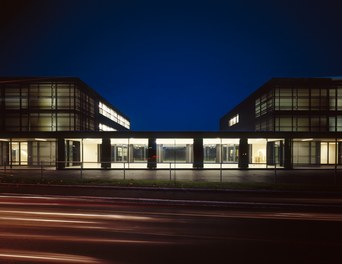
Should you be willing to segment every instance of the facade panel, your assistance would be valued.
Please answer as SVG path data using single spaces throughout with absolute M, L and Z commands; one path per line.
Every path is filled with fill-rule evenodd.
M 337 78 L 274 78 L 262 86 L 244 101 L 220 119 L 220 130 L 231 131 L 282 131 L 305 132 L 324 132 L 328 131 L 332 132 L 341 131 L 342 101 L 342 80 Z M 234 125 L 230 122 L 237 114 L 240 118 L 239 124 Z M 254 107 L 253 111 L 246 111 L 246 109 L 250 109 Z M 249 124 L 245 123 L 244 119 L 249 121 Z M 254 127 L 250 127 L 253 122 Z
M 108 130 L 127 130 L 131 127 L 128 118 L 115 109 L 103 98 L 83 82 L 77 78 L 25 78 L 0 78 L 0 109 L 1 113 L 0 118 L 0 131 L 99 131 L 105 128 Z M 106 105 L 107 112 L 115 112 L 117 118 L 112 118 L 99 110 L 99 105 Z

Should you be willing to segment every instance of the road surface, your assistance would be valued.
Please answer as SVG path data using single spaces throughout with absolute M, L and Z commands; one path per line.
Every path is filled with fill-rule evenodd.
M 231 209 L 213 206 L 195 206 L 139 203 L 120 201 L 102 197 L 83 197 L 1 194 L 0 199 L 0 263 L 205 263 L 342 263 L 342 215 L 338 212 L 313 212 L 306 210 L 292 210 L 260 208 Z

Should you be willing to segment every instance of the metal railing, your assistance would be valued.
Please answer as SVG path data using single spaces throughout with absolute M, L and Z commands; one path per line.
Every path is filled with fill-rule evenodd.
M 47 162 L 39 162 L 32 166 L 6 165 L 0 165 L 0 181 L 5 182 L 10 180 L 14 180 L 25 182 L 30 179 L 43 182 L 55 182 L 58 180 L 65 182 L 72 180 L 81 183 L 85 181 L 97 180 L 101 181 L 116 180 L 160 180 L 173 182 L 184 181 L 215 182 L 221 183 L 228 182 L 288 183 L 293 184 L 301 183 L 314 184 L 332 184 L 330 185 L 342 184 L 342 165 L 334 165 L 329 167 L 309 168 L 299 168 L 288 170 L 275 166 L 267 168 L 256 168 L 243 170 L 236 168 L 227 167 L 225 163 L 217 164 L 216 168 L 210 168 L 206 167 L 209 163 L 202 163 L 198 164 L 188 163 L 173 163 L 175 162 L 162 163 L 163 168 L 159 168 L 157 163 L 155 169 L 148 169 L 148 165 L 146 162 L 136 163 L 120 162 L 122 163 L 107 163 L 105 168 L 103 163 L 95 162 L 76 162 L 61 161 L 53 163 Z M 59 171 L 58 167 L 65 167 Z

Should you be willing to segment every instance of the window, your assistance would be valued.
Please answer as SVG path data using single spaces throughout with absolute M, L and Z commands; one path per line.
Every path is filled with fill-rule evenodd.
M 340 131 L 338 132 L 342 131 L 342 116 L 337 116 L 336 119 L 336 123 L 337 127 L 336 125 L 336 131 Z
M 259 117 L 260 115 L 260 98 L 257 98 L 255 102 L 255 113 L 256 117 Z
M 336 98 L 337 100 L 336 93 L 336 89 L 329 89 L 329 110 L 336 110 Z
M 148 146 L 146 145 L 131 145 L 133 148 L 133 162 L 142 162 L 146 161 L 147 154 L 147 150 Z
M 70 131 L 74 130 L 74 117 L 72 114 L 68 113 L 58 113 L 57 116 L 57 130 L 60 131 Z
M 128 129 L 130 128 L 130 122 L 126 119 L 117 113 L 117 112 L 110 108 L 106 105 L 101 102 L 99 102 L 99 113 L 104 116 L 117 123 L 118 123 Z
M 117 131 L 113 128 L 108 126 L 101 123 L 99 125 L 99 131 Z
M 294 116 L 294 124 L 297 130 L 294 131 L 310 131 L 309 121 L 309 117 L 307 116 L 300 116 L 296 118 Z
M 330 116 L 329 119 L 329 131 L 331 132 L 335 132 L 336 130 L 336 117 Z
M 238 154 L 239 147 L 238 144 L 225 144 L 223 145 L 222 146 L 222 162 L 229 163 L 237 163 L 238 161 L 239 152 Z
M 158 139 L 156 140 L 157 146 L 157 159 L 158 163 L 169 162 L 187 163 L 191 163 L 193 158 L 193 150 L 192 152 L 193 139 L 182 139 L 176 138 L 178 139 Z
M 6 90 L 5 100 L 5 104 L 7 109 L 20 109 L 20 89 L 18 88 L 14 88 Z
M 255 104 L 255 111 L 256 117 L 258 117 L 266 114 L 274 110 L 274 106 L 275 102 L 273 98 L 273 90 L 272 90 L 267 93 L 263 94 L 263 95 L 256 99 Z
M 277 87 L 275 90 L 275 110 L 292 110 L 292 89 L 287 87 Z
M 276 118 L 276 131 L 292 131 L 293 127 L 292 126 L 292 117 L 284 116 L 285 117 L 280 117 Z
M 232 118 L 229 120 L 229 125 L 230 127 L 238 123 L 239 123 L 239 114 L 236 115 Z
M 213 144 L 211 145 L 205 145 L 203 146 L 204 152 L 204 162 L 217 162 L 217 153 L 220 148 L 220 145 Z
M 338 87 L 337 92 L 337 110 L 340 110 L 338 111 L 342 110 L 342 88 L 340 87 Z

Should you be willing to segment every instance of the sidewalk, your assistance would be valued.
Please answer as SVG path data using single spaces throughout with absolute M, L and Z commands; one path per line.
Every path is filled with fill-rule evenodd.
M 251 169 L 247 170 L 229 169 L 222 170 L 218 169 L 205 169 L 201 170 L 189 169 L 179 169 L 175 170 L 161 169 L 156 170 L 140 169 L 113 169 L 109 170 L 93 169 L 71 169 L 61 170 L 47 169 L 39 168 L 26 169 L 0 170 L 0 177 L 7 175 L 19 178 L 57 178 L 62 180 L 67 179 L 87 180 L 87 179 L 110 180 L 154 180 L 177 181 L 212 182 L 253 183 L 274 183 L 297 184 L 308 184 L 342 185 L 342 170 L 326 169 L 319 168 L 313 169 L 298 169 L 292 170 L 276 169 Z

